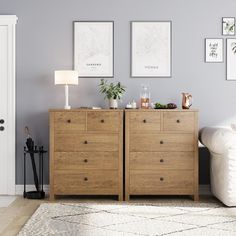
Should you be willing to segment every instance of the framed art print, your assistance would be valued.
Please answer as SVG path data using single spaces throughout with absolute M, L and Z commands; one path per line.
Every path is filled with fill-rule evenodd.
M 131 77 L 171 77 L 171 59 L 172 29 L 170 21 L 148 21 L 144 22 L 133 21 L 131 24 Z
M 231 38 L 226 40 L 227 55 L 226 56 L 227 60 L 226 67 L 227 74 L 226 77 L 227 80 L 236 80 L 236 38 Z
M 210 38 L 206 38 L 205 41 L 205 62 L 223 62 L 223 39 Z
M 114 77 L 114 21 L 101 21 L 97 22 L 87 21 L 79 21 L 74 23 L 74 69 L 78 71 L 80 77 Z
M 223 17 L 222 20 L 222 35 L 229 36 L 235 35 L 235 18 L 233 17 Z

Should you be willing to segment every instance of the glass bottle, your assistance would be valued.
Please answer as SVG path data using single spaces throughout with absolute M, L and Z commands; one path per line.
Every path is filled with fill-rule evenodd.
M 147 109 L 149 108 L 150 98 L 150 94 L 149 87 L 146 85 L 142 85 L 142 87 L 140 95 L 141 109 Z

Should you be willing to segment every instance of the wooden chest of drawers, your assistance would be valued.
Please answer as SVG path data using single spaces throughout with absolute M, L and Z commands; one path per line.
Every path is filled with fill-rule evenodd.
M 129 201 L 130 195 L 190 195 L 194 197 L 194 200 L 198 200 L 198 112 L 195 110 L 126 110 L 125 115 L 125 199 Z
M 123 199 L 123 110 L 84 110 L 78 109 L 69 111 L 61 110 L 50 110 L 50 198 L 54 199 L 55 195 L 118 195 L 120 201 Z

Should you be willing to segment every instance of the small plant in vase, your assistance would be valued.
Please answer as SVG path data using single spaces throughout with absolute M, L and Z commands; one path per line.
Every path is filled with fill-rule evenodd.
M 117 109 L 118 107 L 118 100 L 120 100 L 125 91 L 125 86 L 121 85 L 121 83 L 120 82 L 114 83 L 107 83 L 109 82 L 101 78 L 101 81 L 99 85 L 100 89 L 100 93 L 105 94 L 105 99 L 108 99 L 109 101 L 109 105 L 110 109 Z

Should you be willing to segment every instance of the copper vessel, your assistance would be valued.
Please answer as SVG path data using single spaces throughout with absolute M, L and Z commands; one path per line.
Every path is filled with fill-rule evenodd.
M 189 109 L 191 107 L 192 103 L 192 95 L 188 93 L 182 93 L 182 108 L 185 109 Z

